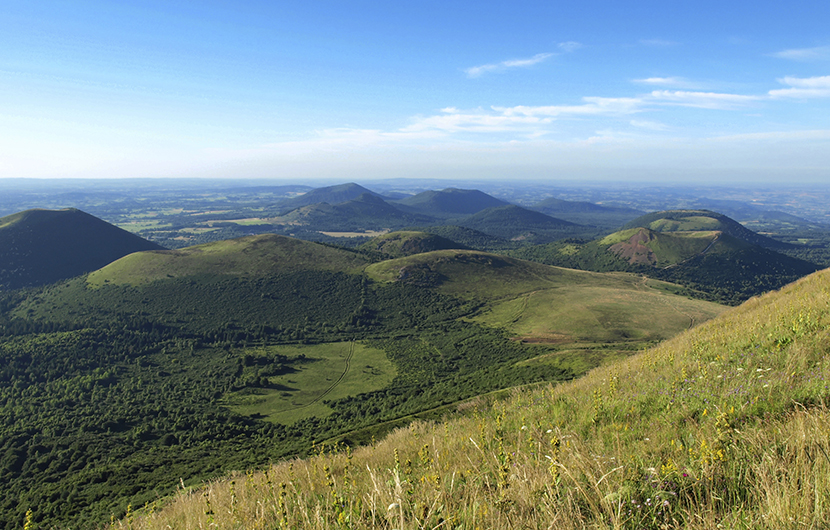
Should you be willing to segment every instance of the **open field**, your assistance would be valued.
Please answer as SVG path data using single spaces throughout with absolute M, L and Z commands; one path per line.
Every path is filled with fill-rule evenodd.
M 476 322 L 508 329 L 519 338 L 531 342 L 545 341 L 549 338 L 553 342 L 646 342 L 663 340 L 719 314 L 723 308 L 714 304 L 667 295 L 645 287 L 641 289 L 597 286 L 565 286 L 557 288 L 537 290 L 514 298 L 494 303 L 491 308 L 474 318 Z
M 262 418 L 276 423 L 290 424 L 307 417 L 326 417 L 332 412 L 324 402 L 387 387 L 397 372 L 383 351 L 353 342 L 341 342 L 307 346 L 293 345 L 267 346 L 268 353 L 288 356 L 293 367 L 287 374 L 268 377 L 268 383 L 265 388 L 248 389 L 228 395 L 223 399 L 230 409 L 242 415 Z M 247 353 L 259 353 L 255 350 Z

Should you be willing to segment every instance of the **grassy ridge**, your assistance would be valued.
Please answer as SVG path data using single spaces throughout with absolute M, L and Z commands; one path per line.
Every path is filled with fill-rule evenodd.
M 622 286 L 613 288 L 605 286 L 568 286 L 531 292 L 493 305 L 491 309 L 477 317 L 475 321 L 508 329 L 517 336 L 531 341 L 550 337 L 553 341 L 584 343 L 607 342 L 646 342 L 663 340 L 719 314 L 723 308 L 707 302 L 681 299 L 648 287 L 647 283 L 635 284 L 621 282 Z
M 263 277 L 277 273 L 304 270 L 318 270 L 352 272 L 359 269 L 369 261 L 358 254 L 282 236 L 268 234 L 210 243 L 179 250 L 136 254 L 122 259 L 89 275 L 88 284 L 96 288 L 106 283 L 136 285 L 163 279 L 206 274 L 217 274 L 248 277 L 253 276 Z
M 217 527 L 332 528 L 597 528 L 824 528 L 830 517 L 830 411 L 830 357 L 830 272 L 824 270 L 782 290 L 749 302 L 631 359 L 598 369 L 574 382 L 520 392 L 505 402 L 476 401 L 458 409 L 463 415 L 440 423 L 419 423 L 397 431 L 376 445 L 353 451 L 321 448 L 319 456 L 274 465 L 265 471 L 210 483 L 195 491 L 185 490 L 164 506 L 133 513 L 115 526 L 142 529 Z
M 459 244 L 440 236 L 424 232 L 414 231 L 396 231 L 375 238 L 360 247 L 361 249 L 382 254 L 385 257 L 395 258 L 405 256 L 437 250 L 446 249 L 465 248 Z

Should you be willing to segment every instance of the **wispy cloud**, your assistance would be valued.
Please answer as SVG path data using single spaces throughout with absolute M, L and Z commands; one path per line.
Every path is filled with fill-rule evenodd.
M 468 68 L 464 70 L 468 77 L 473 78 L 479 77 L 486 73 L 504 71 L 508 69 L 529 67 L 540 63 L 560 53 L 547 52 L 537 54 L 529 58 L 512 59 L 499 62 L 481 65 Z M 560 43 L 556 46 L 563 53 L 570 53 L 582 47 L 580 43 L 572 41 Z
M 450 133 L 465 132 L 494 133 L 511 131 L 528 130 L 550 122 L 551 118 L 528 115 L 512 115 L 502 112 L 495 112 L 482 109 L 476 109 L 468 111 L 461 111 L 455 108 L 445 108 L 437 115 L 416 118 L 414 122 L 400 130 L 405 133 L 423 132 L 432 130 Z
M 637 112 L 642 104 L 642 100 L 638 98 L 615 98 L 593 97 L 583 97 L 584 104 L 580 105 L 525 106 L 505 107 L 493 107 L 493 110 L 500 112 L 507 116 L 523 115 L 528 116 L 539 116 L 556 117 L 566 115 L 594 115 L 625 114 Z
M 771 54 L 772 56 L 780 58 L 804 62 L 821 61 L 825 61 L 830 60 L 830 46 L 822 46 L 818 47 L 785 50 Z
M 655 131 L 664 131 L 668 129 L 666 125 L 658 122 L 643 120 L 631 120 L 630 124 L 635 127 Z
M 789 97 L 790 98 L 805 98 L 830 97 L 830 76 L 823 76 L 819 77 L 802 78 L 788 77 L 778 79 L 779 83 L 790 86 L 789 88 L 770 90 L 769 96 L 775 98 Z
M 581 43 L 573 41 L 568 41 L 566 42 L 559 43 L 557 47 L 561 50 L 568 53 L 572 52 L 583 47 Z
M 506 107 L 493 106 L 487 109 L 481 108 L 463 111 L 453 107 L 443 108 L 439 114 L 425 117 L 417 117 L 412 123 L 401 130 L 402 133 L 424 133 L 428 131 L 439 131 L 443 133 L 498 133 L 511 132 L 521 134 L 527 137 L 537 137 L 546 133 L 554 121 L 564 117 L 619 116 L 638 112 L 643 104 L 642 100 L 635 98 L 614 98 L 584 97 L 581 105 L 522 106 Z
M 638 79 L 633 79 L 632 82 L 640 84 L 663 86 L 667 87 L 693 89 L 702 87 L 701 85 L 692 81 L 682 77 L 673 76 L 671 77 L 654 77 Z
M 488 64 L 467 68 L 465 71 L 469 77 L 474 78 L 479 77 L 485 73 L 497 71 L 503 71 L 510 68 L 523 67 L 528 67 L 542 62 L 554 55 L 553 53 L 541 53 L 525 59 L 513 59 L 504 61 L 497 63 Z
M 689 107 L 711 109 L 720 109 L 727 110 L 745 106 L 765 98 L 761 96 L 721 93 L 689 91 L 677 91 L 661 90 L 659 91 L 654 91 L 650 94 L 650 98 L 658 103 L 668 104 Z
M 411 117 L 408 125 L 392 130 L 356 129 L 329 129 L 317 132 L 317 138 L 303 144 L 324 150 L 360 149 L 378 146 L 425 149 L 445 145 L 475 145 L 502 146 L 542 141 L 551 134 L 566 135 L 578 130 L 572 140 L 577 141 L 593 123 L 605 127 L 586 140 L 591 143 L 634 138 L 665 137 L 664 131 L 680 132 L 686 127 L 671 127 L 658 120 L 648 119 L 656 112 L 667 113 L 672 106 L 721 111 L 744 110 L 770 101 L 800 98 L 830 97 L 830 76 L 806 78 L 786 77 L 777 80 L 786 87 L 755 95 L 689 90 L 656 90 L 631 97 L 584 97 L 572 104 L 495 106 L 466 109 L 450 106 L 430 114 Z M 632 81 L 647 85 L 676 86 L 692 82 L 680 77 L 655 77 Z M 824 135 L 824 131 L 810 135 Z

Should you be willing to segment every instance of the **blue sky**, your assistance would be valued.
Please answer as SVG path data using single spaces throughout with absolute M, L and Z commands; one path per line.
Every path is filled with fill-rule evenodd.
M 400 177 L 688 182 L 830 182 L 830 2 L 646 2 L 327 2 L 29 1 L 5 0 L 0 18 L 0 177 L 216 177 L 357 180 Z

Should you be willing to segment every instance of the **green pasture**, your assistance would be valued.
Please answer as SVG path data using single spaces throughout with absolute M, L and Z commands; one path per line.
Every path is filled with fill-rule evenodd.
M 296 361 L 292 366 L 293 371 L 283 375 L 268 377 L 269 388 L 248 388 L 225 396 L 225 404 L 232 410 L 242 415 L 259 417 L 275 423 L 291 424 L 299 420 L 311 417 L 325 417 L 332 412 L 323 402 L 381 389 L 388 385 L 396 375 L 396 370 L 383 351 L 353 342 L 340 342 L 315 345 L 289 345 L 269 346 L 257 349 L 286 356 Z
M 508 329 L 514 335 L 525 340 L 535 342 L 573 343 L 644 342 L 663 340 L 719 314 L 724 308 L 714 303 L 671 296 L 641 283 L 637 288 L 606 285 L 589 286 L 579 285 L 537 290 L 495 303 L 473 319 L 481 324 Z
M 658 220 L 650 223 L 649 228 L 654 230 L 663 232 L 684 231 L 716 230 L 722 227 L 721 221 L 716 218 L 708 216 L 691 216 L 680 219 L 671 219 L 667 218 Z
M 131 254 L 89 275 L 88 286 L 98 287 L 106 283 L 115 284 L 139 285 L 157 280 L 203 274 L 219 274 L 231 276 L 261 277 L 276 273 L 300 270 L 358 271 L 366 263 L 366 259 L 354 253 L 301 240 L 269 234 L 222 241 L 189 247 L 180 250 L 145 252 Z
M 511 297 L 524 292 L 576 283 L 581 284 L 605 281 L 601 274 L 560 268 L 477 251 L 451 250 L 439 250 L 381 262 L 370 265 L 365 269 L 370 278 L 379 281 L 394 281 L 400 277 L 402 271 L 409 270 L 425 271 L 427 276 L 432 276 L 440 280 L 439 290 L 445 294 L 466 299 L 490 300 Z

